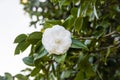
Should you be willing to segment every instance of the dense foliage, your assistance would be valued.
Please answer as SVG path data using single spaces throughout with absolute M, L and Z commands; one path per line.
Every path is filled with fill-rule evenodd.
M 36 27 L 40 27 L 38 26 L 43 25 L 44 27 L 41 31 L 35 32 L 28 34 L 22 34 L 18 35 L 13 43 L 17 43 L 17 46 L 15 50 L 15 55 L 19 54 L 27 49 L 27 47 L 31 47 L 30 54 L 23 59 L 23 61 L 26 65 L 34 67 L 34 69 L 30 70 L 30 74 L 26 76 L 29 77 L 34 77 L 34 80 L 120 80 L 120 1 L 118 0 L 47 0 L 43 2 L 42 0 L 21 0 L 21 4 L 24 5 L 24 9 L 26 13 L 28 13 L 31 19 L 30 26 L 34 25 Z M 70 48 L 66 53 L 59 55 L 52 54 L 50 55 L 45 49 L 42 43 L 42 33 L 43 35 L 45 29 L 50 28 L 55 25 L 59 25 L 63 26 L 68 30 L 71 32 L 72 38 L 72 43 Z M 24 80 L 28 80 L 26 77 L 25 79 L 21 79 Z M 26 71 L 28 70 L 23 70 Z

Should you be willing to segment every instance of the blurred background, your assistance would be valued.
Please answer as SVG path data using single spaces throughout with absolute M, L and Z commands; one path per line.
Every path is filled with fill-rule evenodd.
M 18 0 L 1 0 L 0 5 L 0 75 L 2 75 L 6 72 L 8 72 L 12 74 L 12 75 L 16 75 L 14 74 L 21 72 L 19 71 L 27 67 L 22 61 L 22 58 L 27 55 L 28 55 L 29 51 L 29 50 L 24 52 L 26 53 L 22 53 L 21 55 L 14 56 L 14 51 L 16 44 L 13 44 L 15 37 L 22 33 L 29 33 L 34 31 L 36 30 L 38 30 L 33 27 L 29 27 L 29 22 L 30 20 L 28 14 L 27 16 L 23 10 L 23 6 L 21 4 L 20 6 L 20 1 Z

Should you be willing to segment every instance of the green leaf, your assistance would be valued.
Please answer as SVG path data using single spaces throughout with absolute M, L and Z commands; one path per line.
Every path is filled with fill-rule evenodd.
M 83 25 L 83 17 L 78 17 L 75 21 L 75 26 L 74 24 L 75 28 L 75 31 L 79 33 L 81 32 L 81 29 Z
M 26 40 L 31 44 L 36 44 L 40 39 L 41 41 L 42 35 L 42 33 L 40 32 L 34 32 L 32 33 L 28 36 Z
M 53 26 L 54 25 L 62 25 L 62 20 L 46 20 L 44 24 L 45 29 L 46 28 L 49 28 Z
M 27 49 L 30 44 L 27 42 L 23 41 L 19 43 L 15 49 L 14 55 L 15 54 L 16 55 L 21 53 L 19 52 L 22 52 Z
M 45 22 L 53 25 L 61 25 L 62 23 L 62 21 L 60 20 L 48 20 Z
M 70 15 L 65 21 L 63 24 L 64 27 L 65 25 L 65 28 L 71 30 L 72 27 L 73 29 L 74 21 L 75 19 L 73 15 Z
M 25 76 L 21 74 L 18 74 L 14 76 L 19 80 L 27 80 L 29 79 Z
M 30 72 L 33 70 L 30 68 L 26 68 L 20 71 L 23 72 L 28 72 L 26 71 Z
M 66 6 L 70 4 L 70 0 L 69 1 L 67 0 L 60 0 L 59 3 L 60 8 L 62 8 L 62 6 Z
M 65 53 L 61 55 L 55 55 L 53 56 L 56 62 L 61 63 L 63 63 L 64 62 L 67 55 L 67 53 Z
M 87 77 L 88 80 L 92 77 L 95 76 L 95 73 L 92 66 L 91 65 L 88 59 L 89 59 L 89 55 L 87 55 L 81 54 L 79 58 L 78 65 L 81 71 L 81 68 L 84 73 L 86 79 Z
M 86 17 L 87 13 L 88 9 L 89 11 L 91 1 L 85 0 L 81 1 L 82 5 L 81 3 L 80 10 L 80 16 L 82 17 Z M 87 5 L 86 6 L 86 4 L 87 4 Z
M 63 80 L 65 78 L 69 78 L 72 71 L 70 70 L 66 70 L 68 71 L 64 71 L 63 70 L 62 75 Z
M 14 41 L 14 43 L 19 43 L 25 40 L 27 36 L 26 34 L 22 34 L 18 35 Z
M 15 49 L 14 55 L 20 54 L 21 50 L 20 52 L 20 45 L 19 43 Z
M 0 80 L 6 80 L 5 77 L 1 76 L 0 75 Z
M 13 80 L 13 78 L 11 74 L 9 73 L 5 73 L 5 79 L 8 80 Z
M 38 68 L 34 68 L 30 75 L 33 76 L 37 75 L 39 73 L 40 69 L 41 68 L 36 67 Z
M 28 42 L 24 42 L 21 48 L 21 52 L 25 51 L 29 46 L 30 44 Z
M 35 59 L 34 60 L 40 59 L 41 58 L 48 54 L 48 53 L 44 48 L 42 49 L 41 49 L 40 53 L 39 53 L 35 55 Z
M 86 77 L 88 80 L 92 77 L 95 76 L 95 72 L 93 71 L 92 66 L 88 66 L 88 67 L 85 71 Z
M 119 32 L 120 32 L 120 25 L 118 25 L 116 30 Z
M 78 8 L 73 7 L 71 10 L 71 14 L 75 17 L 77 17 Z
M 71 48 L 77 48 L 77 49 L 81 48 L 87 50 L 88 50 L 87 46 L 81 42 L 79 41 L 81 40 L 73 39 L 72 38 L 72 43 Z
M 23 58 L 23 61 L 26 65 L 30 66 L 34 66 L 34 58 L 30 56 Z
M 84 80 L 85 74 L 84 76 L 84 71 L 80 70 L 77 74 L 74 80 Z
M 96 9 L 95 5 L 94 7 L 94 14 L 97 19 L 99 19 Z

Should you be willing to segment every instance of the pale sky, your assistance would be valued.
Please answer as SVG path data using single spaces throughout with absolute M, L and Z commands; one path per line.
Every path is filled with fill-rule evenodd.
M 16 36 L 22 33 L 28 33 L 36 31 L 37 30 L 33 28 L 35 27 L 29 27 L 29 23 L 30 19 L 29 19 L 28 15 L 24 15 L 24 12 L 22 8 L 23 6 L 18 2 L 21 0 L 0 0 L 0 75 L 2 75 L 5 73 L 3 72 L 8 72 L 12 74 L 12 75 L 16 75 L 14 74 L 18 73 L 23 69 L 27 67 L 22 61 L 22 58 L 28 55 L 29 51 L 30 50 L 28 50 L 23 53 L 21 53 L 21 55 L 14 56 L 14 50 L 16 45 L 14 44 L 13 43 L 14 40 Z

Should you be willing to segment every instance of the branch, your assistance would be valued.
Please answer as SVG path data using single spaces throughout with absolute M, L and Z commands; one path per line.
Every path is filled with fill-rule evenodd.
M 80 40 L 88 40 L 97 39 L 97 37 L 96 39 L 93 35 L 92 37 L 79 37 Z M 119 34 L 120 36 L 120 32 L 114 31 L 110 33 L 105 35 L 104 38 L 110 36 L 114 34 Z
M 120 48 L 120 42 L 119 40 L 116 44 L 112 45 L 106 47 L 102 47 L 99 49 L 95 51 L 98 52 L 99 52 L 99 51 L 108 49 L 108 47 L 110 48 L 117 47 L 115 48 Z
M 104 37 L 107 37 L 112 35 L 118 32 L 114 31 L 110 33 L 105 35 Z

